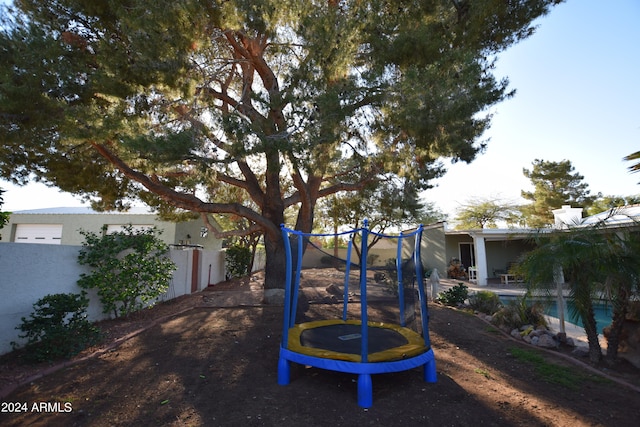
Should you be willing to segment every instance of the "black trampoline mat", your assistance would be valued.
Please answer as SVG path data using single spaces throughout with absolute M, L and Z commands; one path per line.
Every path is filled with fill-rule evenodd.
M 361 337 L 361 325 L 357 324 L 337 324 L 305 329 L 300 336 L 300 345 L 307 347 L 328 350 L 341 353 L 350 354 L 360 354 L 362 342 Z M 368 326 L 368 352 L 369 354 L 387 350 L 405 345 L 410 341 L 396 330 L 385 328 Z

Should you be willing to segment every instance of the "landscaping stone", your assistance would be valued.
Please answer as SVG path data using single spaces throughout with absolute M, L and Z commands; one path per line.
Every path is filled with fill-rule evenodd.
M 545 348 L 557 348 L 559 344 L 551 335 L 547 334 L 542 334 L 542 335 L 538 337 L 537 346 Z
M 577 346 L 571 353 L 573 356 L 578 357 L 586 357 L 589 355 L 589 351 L 588 347 L 582 346 Z

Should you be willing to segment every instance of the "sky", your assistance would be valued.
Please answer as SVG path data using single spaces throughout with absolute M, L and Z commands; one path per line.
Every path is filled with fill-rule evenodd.
M 521 190 L 533 191 L 532 183 L 523 174 L 523 168 L 531 170 L 535 159 L 554 161 L 570 160 L 576 171 L 582 175 L 592 194 L 629 196 L 640 193 L 640 174 L 630 174 L 627 168 L 631 163 L 622 159 L 640 148 L 640 0 L 570 0 L 552 9 L 550 14 L 536 21 L 538 28 L 534 35 L 499 55 L 495 76 L 509 78 L 511 88 L 517 89 L 515 96 L 495 106 L 491 129 L 484 136 L 489 139 L 487 151 L 470 164 L 458 163 L 449 167 L 447 174 L 435 183 L 439 186 L 424 193 L 424 198 L 452 216 L 460 206 L 477 199 L 497 199 L 518 203 L 525 202 L 520 197 Z
M 423 193 L 423 198 L 453 219 L 458 208 L 474 200 L 497 199 L 507 202 L 522 203 L 521 190 L 532 191 L 532 184 L 523 174 L 523 168 L 531 169 L 534 159 L 554 161 L 570 160 L 576 171 L 581 174 L 593 194 L 626 196 L 640 194 L 640 174 L 630 174 L 627 168 L 633 163 L 622 160 L 624 156 L 640 150 L 640 9 L 640 0 L 570 0 L 552 9 L 550 14 L 536 21 L 538 27 L 535 34 L 499 55 L 495 73 L 498 79 L 509 78 L 511 88 L 516 90 L 516 95 L 492 108 L 492 126 L 482 138 L 488 140 L 488 149 L 471 163 L 447 164 L 448 173 L 432 183 L 437 186 Z M 83 206 L 79 198 L 39 184 L 31 184 L 21 188 L 0 180 L 0 188 L 5 189 L 3 211 L 15 211 L 40 208 Z

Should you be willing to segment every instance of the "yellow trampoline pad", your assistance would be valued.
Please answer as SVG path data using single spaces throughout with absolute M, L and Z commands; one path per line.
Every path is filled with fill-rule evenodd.
M 351 320 L 331 319 L 297 324 L 290 328 L 288 334 L 288 350 L 298 353 L 316 357 L 354 362 L 362 362 L 361 351 L 361 320 Z M 414 331 L 396 324 L 377 322 L 368 322 L 368 349 L 367 362 L 382 362 L 400 360 L 416 356 L 430 350 L 425 344 L 423 337 Z

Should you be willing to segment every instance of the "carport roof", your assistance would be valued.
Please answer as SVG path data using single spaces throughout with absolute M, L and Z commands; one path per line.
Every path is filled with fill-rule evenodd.
M 532 234 L 549 231 L 551 229 L 539 229 L 523 228 L 503 229 L 492 228 L 488 229 L 453 230 L 446 230 L 444 235 L 468 235 L 472 237 L 483 237 L 486 241 L 496 240 L 503 241 L 501 240 L 520 239 L 531 237 Z
M 89 207 L 56 207 L 52 208 L 47 208 L 27 210 L 17 211 L 12 212 L 12 214 L 58 214 L 56 215 L 65 214 L 73 214 L 77 215 L 92 214 L 125 215 L 144 215 L 155 214 L 147 207 L 133 207 L 126 211 L 108 211 L 102 212 L 96 211 Z
M 593 225 L 603 221 L 608 226 L 617 226 L 628 225 L 640 222 L 640 204 L 625 206 L 611 209 L 583 219 L 582 224 L 585 225 Z

